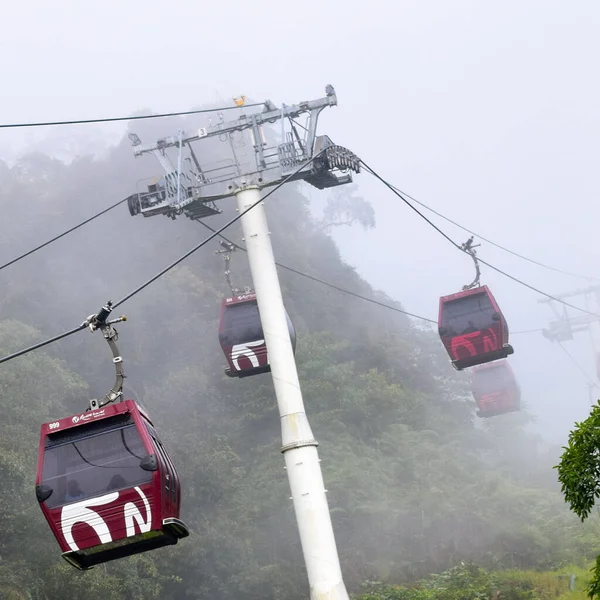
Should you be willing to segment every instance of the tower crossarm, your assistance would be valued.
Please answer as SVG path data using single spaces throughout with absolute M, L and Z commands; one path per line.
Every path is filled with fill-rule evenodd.
M 137 134 L 130 134 L 135 156 L 151 153 L 157 158 L 165 173 L 162 177 L 156 178 L 144 189 L 128 197 L 127 202 L 131 215 L 155 216 L 160 214 L 174 218 L 182 214 L 195 221 L 221 212 L 214 203 L 218 200 L 233 196 L 237 190 L 251 186 L 259 189 L 279 184 L 284 180 L 303 180 L 320 190 L 352 182 L 351 172 L 360 172 L 360 159 L 349 150 L 336 144 L 326 135 L 317 135 L 317 124 L 320 113 L 324 108 L 337 105 L 337 98 L 333 86 L 326 85 L 326 97 L 279 108 L 267 99 L 262 112 L 241 115 L 235 120 L 199 128 L 194 135 L 187 135 L 182 131 L 176 136 L 162 138 L 150 145 L 143 145 Z M 167 151 L 174 148 L 178 154 L 176 168 Z M 228 158 L 223 157 L 223 148 L 218 141 L 229 146 Z M 281 129 L 273 127 L 265 133 L 265 127 L 281 122 Z M 304 126 L 295 120 L 304 114 L 306 115 Z M 197 143 L 202 151 L 195 152 L 192 145 Z M 304 129 L 303 138 L 299 132 L 299 128 Z
M 283 118 L 296 118 L 305 113 L 310 113 L 310 121 L 308 141 L 310 149 L 315 138 L 318 114 L 326 107 L 337 105 L 337 98 L 333 86 L 329 85 L 326 88 L 327 95 L 323 98 L 311 101 L 305 101 L 295 105 L 278 108 L 269 100 L 264 102 L 263 112 L 246 115 L 242 115 L 235 121 L 220 123 L 203 128 L 199 128 L 195 134 L 188 137 L 183 138 L 182 143 L 184 144 L 207 138 L 249 129 L 272 123 Z M 152 145 L 139 145 L 135 147 L 134 155 L 138 156 L 158 150 L 162 151 L 168 147 L 179 147 L 179 139 L 176 135 L 160 139 Z

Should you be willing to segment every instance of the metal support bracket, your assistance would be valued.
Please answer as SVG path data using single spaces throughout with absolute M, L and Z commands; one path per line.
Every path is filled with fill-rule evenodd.
M 116 374 L 116 378 L 114 386 L 105 396 L 102 400 L 92 399 L 88 410 L 95 410 L 120 399 L 122 400 L 122 392 L 125 376 L 123 366 L 123 359 L 117 346 L 118 332 L 112 325 L 118 322 L 123 322 L 127 320 L 126 316 L 122 316 L 107 322 L 107 318 L 112 311 L 112 302 L 109 301 L 97 314 L 90 315 L 81 325 L 85 325 L 93 332 L 99 329 L 102 333 L 110 348 L 113 355 L 112 361 L 115 366 Z
M 480 278 L 481 274 L 480 271 L 479 262 L 477 258 L 477 254 L 475 248 L 480 246 L 480 244 L 474 245 L 473 242 L 473 236 L 471 236 L 466 242 L 461 245 L 461 250 L 470 255 L 473 260 L 476 272 L 474 280 L 469 284 L 462 287 L 462 291 L 465 291 L 480 286 Z
M 233 196 L 237 189 L 253 186 L 262 188 L 276 185 L 291 175 L 293 180 L 304 180 L 320 190 L 352 182 L 351 172 L 360 173 L 360 159 L 345 147 L 334 144 L 327 135 L 317 136 L 317 123 L 320 114 L 325 108 L 338 105 L 334 87 L 328 84 L 325 97 L 292 105 L 283 105 L 278 109 L 270 100 L 264 101 L 264 111 L 239 116 L 238 120 L 226 121 L 222 118 L 216 123 L 200 128 L 192 135 L 186 135 L 180 130 L 178 135 L 158 139 L 155 144 L 143 145 L 138 135 L 130 134 L 135 156 L 154 154 L 165 172 L 164 176 L 154 180 L 147 188 L 128 197 L 127 202 L 131 216 L 141 214 L 146 217 L 162 214 L 173 219 L 182 214 L 195 221 L 222 212 L 214 205 L 217 200 Z M 230 158 L 205 165 L 201 163 L 198 157 L 215 154 L 211 150 L 195 153 L 191 145 L 198 142 L 207 145 L 206 138 L 215 138 L 230 145 Z M 269 126 L 281 119 L 281 134 L 266 130 Z M 172 161 L 167 152 L 170 148 L 178 150 Z M 296 121 L 301 115 L 305 115 L 305 126 Z M 304 129 L 304 138 L 299 137 L 298 127 Z M 183 150 L 191 156 L 183 158 Z M 291 130 L 286 132 L 287 121 Z
M 230 263 L 231 261 L 231 253 L 236 251 L 238 247 L 234 244 L 221 240 L 219 242 L 223 249 L 215 251 L 215 254 L 222 254 L 225 262 L 225 269 L 224 273 L 226 281 L 231 291 L 232 295 L 239 294 L 241 290 L 233 286 L 231 279 Z M 246 287 L 245 289 L 247 290 L 250 288 Z

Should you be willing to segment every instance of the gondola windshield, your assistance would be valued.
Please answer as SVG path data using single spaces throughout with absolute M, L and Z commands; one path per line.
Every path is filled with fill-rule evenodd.
M 237 345 L 259 340 L 264 338 L 257 302 L 255 299 L 251 301 L 235 304 L 226 307 L 220 340 L 229 345 Z
M 445 335 L 451 337 L 457 336 L 480 331 L 493 326 L 496 322 L 494 318 L 495 310 L 490 299 L 486 293 L 480 293 L 467 296 L 450 301 L 444 304 L 442 316 L 442 327 L 446 330 Z
M 48 508 L 53 508 L 63 504 L 95 497 L 109 492 L 152 482 L 152 472 L 144 469 L 140 466 L 147 453 L 139 433 L 129 415 L 118 415 L 86 426 L 52 434 L 47 438 L 42 474 L 42 486 L 47 486 L 53 491 L 46 501 Z

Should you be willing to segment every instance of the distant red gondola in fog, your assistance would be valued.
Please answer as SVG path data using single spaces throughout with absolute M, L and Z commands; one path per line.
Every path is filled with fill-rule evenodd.
M 219 341 L 229 365 L 225 372 L 230 377 L 245 377 L 270 372 L 269 359 L 255 292 L 248 292 L 243 294 L 223 299 L 222 303 L 219 330 Z M 296 333 L 289 316 L 286 314 L 290 336 L 294 352 L 296 345 Z
M 439 307 L 438 331 L 442 341 L 456 369 L 461 370 L 465 368 L 505 358 L 515 351 L 509 344 L 509 333 L 507 323 L 490 290 L 484 285 L 439 298 Z
M 179 476 L 147 415 L 134 400 L 121 400 L 124 376 L 121 357 L 116 345 L 117 333 L 111 324 L 126 318 L 105 321 L 112 308 L 109 302 L 97 315 L 91 315 L 86 322 L 92 331 L 100 328 L 111 348 L 117 375 L 115 385 L 102 401 L 92 400 L 87 411 L 42 424 L 41 430 L 36 481 L 36 496 L 44 515 L 68 562 L 80 569 L 87 569 L 97 564 L 173 544 L 190 533 L 179 517 L 181 500 Z
M 521 395 L 519 386 L 507 360 L 502 360 L 473 368 L 472 392 L 478 408 L 477 415 L 482 418 L 491 417 L 520 410 L 520 403 Z

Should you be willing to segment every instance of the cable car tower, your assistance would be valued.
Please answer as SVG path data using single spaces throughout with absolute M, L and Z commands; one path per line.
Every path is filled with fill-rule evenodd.
M 548 329 L 542 330 L 543 336 L 553 342 L 573 341 L 573 334 L 583 331 L 593 331 L 592 324 L 600 321 L 600 317 L 596 317 L 592 315 L 585 315 L 572 317 L 568 314 L 566 305 L 562 305 L 562 312 L 560 312 L 553 299 L 548 298 L 538 299 L 538 302 L 548 304 L 558 320 L 550 322 Z M 597 299 L 597 303 L 600 307 L 600 286 L 593 286 L 593 287 L 553 296 L 559 300 L 579 296 L 584 296 L 586 307 L 589 311 L 588 305 L 590 295 L 594 294 Z
M 598 380 L 600 381 L 600 352 L 597 345 L 595 329 L 600 329 L 600 317 L 589 314 L 578 316 L 571 316 L 567 311 L 567 307 L 563 305 L 562 310 L 557 307 L 555 302 L 549 298 L 539 299 L 538 302 L 548 304 L 557 318 L 556 320 L 550 322 L 548 328 L 542 330 L 543 336 L 552 342 L 560 343 L 567 341 L 573 341 L 575 333 L 588 331 L 595 362 Z M 584 296 L 586 310 L 591 311 L 589 300 L 591 295 L 596 298 L 597 313 L 600 306 L 600 285 L 587 288 L 554 296 L 559 300 L 580 296 Z M 597 328 L 593 326 L 599 324 Z
M 349 600 L 343 581 L 315 439 L 306 416 L 291 340 L 263 204 L 260 200 L 260 189 L 302 179 L 320 190 L 352 182 L 351 171 L 360 172 L 360 159 L 347 149 L 334 144 L 328 136 L 316 134 L 318 118 L 323 109 L 337 105 L 337 99 L 333 86 L 327 85 L 325 97 L 279 108 L 267 99 L 262 112 L 243 113 L 244 97 L 234 100 L 242 113 L 237 119 L 225 122 L 221 113 L 220 122 L 203 127 L 187 136 L 181 129 L 176 136 L 159 139 L 155 144 L 143 145 L 137 134 L 130 134 L 135 156 L 153 154 L 164 170 L 164 175 L 127 198 L 130 214 L 147 216 L 164 215 L 174 219 L 182 214 L 193 220 L 199 220 L 221 212 L 215 202 L 235 195 L 240 213 L 243 232 L 281 420 L 282 445 L 310 587 L 310 600 Z M 212 155 L 220 158 L 228 145 L 227 158 L 208 163 L 206 158 Z M 279 122 L 282 129 L 265 131 L 267 125 Z M 304 126 L 296 120 L 305 117 Z

